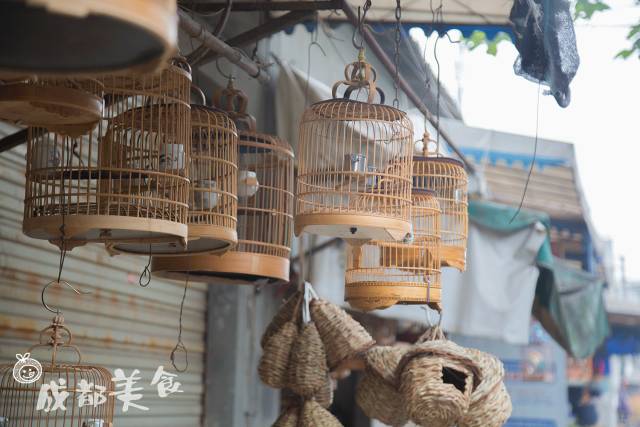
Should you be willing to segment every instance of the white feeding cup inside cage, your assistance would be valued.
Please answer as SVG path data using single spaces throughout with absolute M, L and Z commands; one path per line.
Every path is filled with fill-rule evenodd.
M 258 181 L 256 172 L 247 170 L 240 170 L 238 173 L 238 189 L 237 191 L 238 197 L 251 197 L 255 195 L 258 190 L 260 185 Z
M 217 190 L 217 182 L 214 180 L 202 180 L 197 182 L 194 195 L 196 207 L 195 205 L 195 210 L 202 209 L 212 209 L 216 207 L 218 203 L 219 196 Z
M 175 144 L 172 143 L 168 144 L 164 144 L 164 149 L 160 156 L 160 170 L 166 171 L 167 170 L 183 170 L 185 167 L 185 148 L 183 144 Z

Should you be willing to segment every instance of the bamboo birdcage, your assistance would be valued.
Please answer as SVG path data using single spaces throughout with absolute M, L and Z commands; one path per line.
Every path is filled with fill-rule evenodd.
M 212 277 L 220 277 L 252 280 L 260 277 L 284 280 L 289 279 L 289 259 L 292 235 L 293 213 L 293 186 L 294 156 L 291 147 L 285 142 L 274 136 L 256 132 L 255 119 L 246 113 L 248 101 L 244 93 L 234 88 L 230 80 L 230 86 L 216 94 L 216 105 L 228 112 L 239 128 L 238 159 L 238 247 L 220 256 L 208 255 L 154 258 L 152 264 L 152 273 L 162 276 L 183 279 L 188 273 L 191 280 L 207 280 Z
M 337 82 L 333 88 L 333 99 L 314 104 L 304 112 L 299 129 L 299 157 L 297 181 L 297 208 L 295 220 L 295 231 L 297 235 L 304 231 L 316 234 L 360 240 L 401 240 L 410 230 L 412 143 L 413 126 L 405 113 L 392 107 L 384 105 L 384 94 L 376 85 L 376 71 L 367 63 L 362 49 L 357 61 L 347 66 L 345 70 L 346 80 Z M 362 92 L 368 93 L 367 102 L 351 100 L 350 96 Z M 337 99 L 337 91 L 342 84 L 347 86 L 342 99 Z M 375 95 L 380 94 L 380 104 L 374 104 Z
M 23 231 L 31 237 L 53 241 L 64 238 L 69 246 L 92 242 L 118 243 L 117 250 L 145 253 L 158 245 L 184 246 L 187 235 L 187 216 L 189 192 L 188 165 L 190 153 L 190 109 L 189 104 L 190 70 L 178 60 L 158 74 L 135 77 L 108 77 L 101 79 L 105 86 L 106 102 L 103 118 L 95 131 L 76 137 L 50 132 L 43 128 L 30 128 L 27 151 L 26 184 Z
M 46 128 L 50 131 L 73 136 L 79 136 L 93 129 L 98 123 L 101 118 L 103 110 L 103 84 L 96 79 L 47 78 L 43 79 L 35 77 L 9 78 L 0 76 L 0 119 L 24 126 L 37 126 Z
M 349 247 L 345 283 L 345 299 L 352 307 L 367 311 L 387 308 L 396 304 L 426 304 L 434 308 L 439 308 L 441 300 L 440 245 L 440 209 L 434 193 L 430 190 L 414 189 L 412 195 L 413 200 L 412 213 L 413 237 L 405 242 L 372 241 Z
M 62 76 L 95 75 L 99 73 L 128 72 L 150 72 L 160 68 L 175 51 L 177 42 L 177 0 L 111 0 L 107 1 L 91 0 L 16 0 L 12 1 L 0 1 L 0 27 L 4 30 L 0 42 L 0 69 L 5 72 Z
M 112 376 L 108 370 L 102 367 L 82 364 L 82 356 L 79 349 L 72 344 L 72 333 L 65 327 L 62 315 L 58 314 L 53 320 L 52 324 L 40 333 L 40 342 L 23 355 L 16 355 L 19 362 L 0 366 L 0 427 L 113 427 L 115 397 Z M 54 402 L 52 391 L 45 389 L 53 384 L 60 387 L 60 393 L 68 393 L 63 410 L 46 401 L 48 397 Z M 46 362 L 39 362 L 31 351 L 38 347 L 51 347 L 51 359 Z M 75 362 L 61 362 L 63 350 L 70 350 L 79 359 Z M 38 403 L 46 405 L 38 410 Z
M 436 152 L 429 153 L 428 148 L 430 140 L 426 133 L 423 140 L 423 147 L 424 155 L 414 157 L 413 168 L 413 176 L 414 186 L 431 189 L 435 192 L 441 211 L 441 222 L 440 220 L 442 242 L 441 251 L 442 265 L 456 268 L 463 272 L 466 267 L 466 256 L 468 229 L 468 178 L 463 163 L 453 158 L 444 157 Z

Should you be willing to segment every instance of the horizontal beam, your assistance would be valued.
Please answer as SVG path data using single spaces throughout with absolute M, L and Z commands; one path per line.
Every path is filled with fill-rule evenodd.
M 269 74 L 263 71 L 261 67 L 255 62 L 247 57 L 237 50 L 215 36 L 206 29 L 203 25 L 196 21 L 183 10 L 179 10 L 179 22 L 180 26 L 186 33 L 202 42 L 206 47 L 224 57 L 246 73 L 260 82 L 265 83 L 269 82 L 270 78 Z
M 315 17 L 315 11 L 301 10 L 290 12 L 284 15 L 269 20 L 263 24 L 224 41 L 229 45 L 235 47 L 241 47 L 254 44 L 258 41 L 291 27 L 299 23 Z M 210 51 L 200 60 L 194 62 L 193 65 L 210 62 L 220 55 L 216 52 Z
M 269 11 L 305 11 L 328 10 L 338 9 L 342 7 L 342 0 L 314 1 L 257 1 L 233 1 L 232 7 L 231 11 L 242 12 Z M 223 10 L 227 5 L 223 2 L 217 2 L 213 3 L 190 3 L 191 10 L 197 13 L 209 13 Z
M 465 165 L 465 168 L 470 172 L 475 172 L 475 168 L 453 142 L 448 133 L 440 127 L 439 120 L 436 120 L 417 94 L 413 91 L 411 87 L 399 72 L 398 83 L 400 88 L 423 114 L 439 133 L 450 147 Z M 377 41 L 367 26 L 363 26 L 364 40 L 389 73 L 393 76 L 395 75 L 395 66 L 385 51 Z M 344 0 L 342 8 L 351 24 L 357 27 L 359 21 L 357 12 L 353 8 L 346 0 Z
M 27 142 L 28 134 L 28 129 L 23 129 L 19 131 L 0 139 L 0 153 L 7 151 L 22 144 Z

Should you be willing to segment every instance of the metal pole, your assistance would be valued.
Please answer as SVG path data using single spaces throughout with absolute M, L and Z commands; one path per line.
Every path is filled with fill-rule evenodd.
M 250 76 L 256 79 L 263 84 L 269 82 L 270 76 L 260 68 L 258 64 L 253 61 L 209 32 L 203 25 L 199 23 L 189 16 L 185 11 L 178 10 L 180 26 L 186 33 L 202 42 L 208 48 L 224 57 L 244 71 Z
M 449 146 L 465 165 L 466 169 L 470 172 L 475 172 L 475 168 L 465 157 L 458 147 L 454 144 L 452 139 L 447 132 L 440 127 L 438 122 L 433 116 L 416 93 L 412 89 L 406 80 L 400 75 L 398 80 L 400 87 L 414 104 L 425 116 L 430 123 L 438 130 L 440 134 Z M 395 66 L 387 54 L 374 37 L 365 25 L 363 28 L 363 35 L 366 43 L 387 70 L 393 75 L 395 75 Z M 346 0 L 343 3 L 343 9 L 348 19 L 354 26 L 358 26 L 358 14 Z

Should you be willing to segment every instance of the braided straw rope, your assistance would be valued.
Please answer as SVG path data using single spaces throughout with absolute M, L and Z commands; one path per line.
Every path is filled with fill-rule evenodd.
M 330 368 L 334 368 L 344 361 L 354 357 L 366 351 L 373 346 L 375 342 L 368 332 L 356 321 L 342 309 L 336 305 L 320 299 L 314 299 L 311 303 L 311 314 L 319 332 L 323 342 L 327 356 L 327 361 Z
M 469 408 L 472 392 L 479 383 L 481 379 L 480 369 L 468 355 L 465 349 L 449 341 L 439 338 L 443 336 L 437 327 L 433 329 L 420 339 L 437 338 L 417 344 L 402 357 L 396 372 L 396 381 L 399 381 L 399 391 L 405 404 L 405 408 L 410 419 L 417 424 L 432 427 L 448 427 L 458 424 L 463 418 Z
M 292 320 L 284 324 L 280 329 L 265 342 L 263 353 L 258 366 L 258 372 L 262 382 L 271 387 L 276 388 L 283 388 L 287 385 L 288 379 L 288 371 L 289 361 L 293 344 L 298 334 L 298 327 Z
M 309 400 L 304 403 L 299 422 L 299 426 L 304 427 L 343 427 L 341 423 L 327 410 L 314 400 Z
M 326 384 L 326 380 L 329 372 L 326 362 L 326 357 L 323 345 L 318 331 L 313 321 L 304 325 L 293 345 L 289 366 L 289 376 L 288 387 L 294 392 L 304 397 L 311 397 L 319 391 Z
M 297 427 L 299 423 L 299 417 L 300 407 L 291 407 L 284 410 L 279 417 L 271 427 Z
M 266 341 L 280 329 L 281 329 L 283 325 L 294 317 L 294 312 L 302 296 L 301 292 L 296 292 L 285 301 L 267 327 L 261 339 L 261 345 L 264 349 Z
M 459 427 L 501 427 L 507 420 L 510 416 L 512 411 L 512 406 L 510 398 L 503 381 L 504 377 L 504 367 L 500 360 L 493 356 L 475 349 L 467 349 L 468 353 L 477 364 L 482 372 L 482 380 L 471 396 L 471 401 L 468 413 L 464 416 L 463 420 L 459 423 Z

